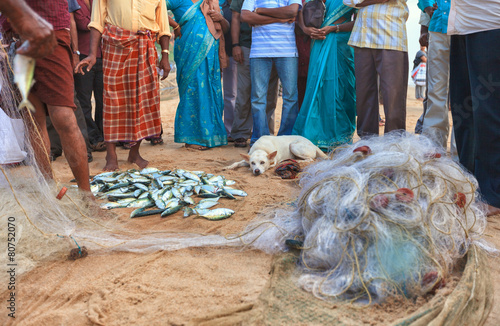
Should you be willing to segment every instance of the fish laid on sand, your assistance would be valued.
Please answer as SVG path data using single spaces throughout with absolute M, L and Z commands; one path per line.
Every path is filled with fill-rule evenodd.
M 29 109 L 30 111 L 35 112 L 35 108 L 32 103 L 28 100 L 28 96 L 34 81 L 35 59 L 21 54 L 17 54 L 14 58 L 13 66 L 14 80 L 18 87 L 22 96 L 22 100 L 17 109 L 21 109 L 25 107 Z
M 110 201 L 101 205 L 101 209 L 128 208 L 137 208 L 130 214 L 131 218 L 160 214 L 163 218 L 184 209 L 184 218 L 193 215 L 210 220 L 222 220 L 233 215 L 235 211 L 225 208 L 208 209 L 218 204 L 219 198 L 233 199 L 237 196 L 243 197 L 248 195 L 242 190 L 235 189 L 228 186 L 236 183 L 232 180 L 226 180 L 224 176 L 217 176 L 200 171 L 186 171 L 181 169 L 161 171 L 155 168 L 147 168 L 140 171 L 133 169 L 123 172 L 107 172 L 94 176 L 91 182 L 91 190 L 98 198 Z M 192 196 L 204 198 L 196 203 Z

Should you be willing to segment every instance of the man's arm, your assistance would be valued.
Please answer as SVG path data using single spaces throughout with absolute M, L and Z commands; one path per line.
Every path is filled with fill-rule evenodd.
M 161 79 L 163 80 L 166 79 L 171 69 L 169 61 L 169 54 L 168 56 L 169 47 L 170 35 L 165 35 L 161 36 L 158 42 L 160 44 L 162 51 L 162 55 L 161 59 L 159 63 L 159 68 L 163 70 L 163 75 Z
M 0 10 L 10 21 L 12 26 L 22 39 L 29 42 L 27 46 L 23 46 L 18 49 L 17 53 L 29 56 L 35 58 L 42 58 L 52 53 L 57 44 L 54 32 L 51 24 L 44 20 L 27 5 L 24 0 L 2 0 L 0 3 Z
M 254 12 L 247 10 L 242 10 L 241 13 L 241 21 L 247 23 L 251 25 L 263 25 L 280 22 L 287 22 L 291 19 L 284 19 L 276 18 L 268 16 L 260 15 Z
M 74 14 L 72 11 L 70 14 L 70 29 L 71 43 L 71 47 L 73 54 L 73 68 L 75 68 L 80 59 L 78 53 L 77 55 L 78 49 L 78 36 L 76 22 L 74 18 Z
M 237 62 L 241 64 L 243 63 L 243 56 L 241 48 L 239 45 L 235 46 L 234 45 L 235 44 L 239 44 L 240 30 L 240 13 L 235 11 L 232 11 L 231 33 L 231 37 L 233 45 L 232 50 L 233 59 Z
M 84 59 L 80 61 L 77 65 L 74 70 L 75 73 L 85 74 L 84 67 L 87 67 L 86 72 L 90 71 L 95 63 L 100 41 L 102 35 L 100 31 L 95 28 L 90 27 L 90 54 Z
M 283 19 L 291 19 L 296 17 L 298 13 L 299 9 L 299 5 L 297 4 L 292 4 L 287 6 L 276 8 L 257 8 L 253 11 L 260 15 L 270 16 L 271 17 Z

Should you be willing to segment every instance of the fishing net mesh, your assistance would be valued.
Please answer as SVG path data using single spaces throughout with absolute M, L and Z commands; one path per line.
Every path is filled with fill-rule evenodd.
M 448 277 L 456 261 L 465 255 L 472 244 L 494 252 L 481 238 L 487 223 L 484 206 L 478 198 L 477 181 L 460 166 L 440 152 L 428 138 L 399 133 L 359 141 L 355 144 L 336 149 L 332 158 L 309 166 L 301 176 L 300 182 L 301 190 L 295 205 L 272 212 L 251 225 L 240 235 L 243 242 L 271 253 L 288 250 L 287 242 L 300 250 L 299 268 L 301 273 L 297 280 L 300 287 L 323 299 L 340 299 L 366 304 L 382 301 L 391 296 L 415 297 L 436 289 Z

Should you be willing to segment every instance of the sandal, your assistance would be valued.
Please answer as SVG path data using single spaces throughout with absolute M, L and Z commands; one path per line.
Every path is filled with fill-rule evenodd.
M 105 151 L 106 149 L 106 143 L 103 141 L 101 141 L 93 145 L 91 145 L 92 150 L 98 152 Z
M 124 142 L 123 144 L 123 148 L 128 150 L 135 146 L 138 143 L 134 142 Z
M 210 148 L 208 147 L 199 145 L 191 144 L 185 144 L 185 147 L 188 149 L 193 149 L 202 151 L 207 150 Z
M 148 139 L 151 143 L 152 146 L 158 145 L 162 145 L 164 142 L 162 138 L 160 137 L 156 137 L 158 138 L 152 138 Z
M 379 119 L 379 126 L 385 126 L 385 119 L 381 119 L 380 121 Z
M 247 142 L 245 138 L 239 138 L 235 140 L 234 145 L 235 147 L 239 147 L 242 148 L 247 147 Z

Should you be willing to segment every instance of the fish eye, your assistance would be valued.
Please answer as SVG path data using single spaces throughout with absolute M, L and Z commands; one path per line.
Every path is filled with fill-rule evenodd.
M 263 165 L 266 163 L 263 161 L 261 161 L 260 164 Z

